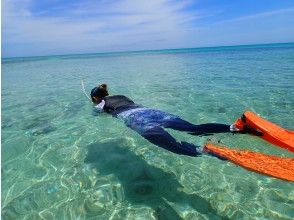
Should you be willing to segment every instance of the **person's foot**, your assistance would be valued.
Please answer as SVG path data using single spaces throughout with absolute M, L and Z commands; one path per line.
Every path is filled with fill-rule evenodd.
M 230 131 L 234 133 L 244 133 L 244 134 L 246 133 L 251 134 L 257 136 L 262 136 L 263 134 L 262 132 L 257 130 L 258 129 L 251 128 L 250 126 L 246 125 L 246 124 L 242 118 L 238 118 L 230 127 Z
M 235 124 L 231 124 L 233 125 L 230 125 L 230 131 L 233 132 L 238 132 L 241 130 L 237 128 Z
M 241 118 L 239 118 L 230 126 L 230 130 L 233 132 L 238 132 L 243 130 L 244 128 L 245 123 L 244 122 Z
M 194 156 L 198 156 L 202 155 L 202 148 L 200 146 L 194 145 L 184 141 L 181 141 L 181 145 L 185 147 L 186 149 L 187 150 L 191 152 L 191 154 L 194 154 Z

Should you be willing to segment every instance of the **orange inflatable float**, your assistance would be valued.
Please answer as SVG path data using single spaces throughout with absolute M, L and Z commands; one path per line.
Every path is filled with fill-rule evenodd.
M 254 113 L 249 111 L 246 111 L 234 124 L 238 129 L 243 130 L 249 129 L 249 130 L 253 131 L 252 133 L 273 144 L 286 149 L 291 152 L 294 152 L 294 131 L 292 131 L 282 128 L 275 124 L 264 119 L 260 117 Z
M 203 149 L 203 152 L 228 160 L 247 169 L 258 173 L 263 174 L 284 180 L 290 181 L 294 182 L 294 158 L 283 158 L 275 156 L 263 154 L 261 153 L 244 150 L 236 150 L 230 149 L 226 147 L 219 147 L 215 145 L 211 144 L 206 144 Z

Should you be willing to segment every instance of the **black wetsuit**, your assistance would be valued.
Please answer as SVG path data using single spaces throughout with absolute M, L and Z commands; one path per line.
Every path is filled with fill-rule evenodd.
M 196 125 L 186 121 L 175 115 L 164 112 L 159 110 L 147 108 L 140 105 L 135 104 L 132 100 L 125 96 L 121 95 L 116 95 L 114 96 L 110 96 L 104 97 L 105 104 L 103 110 L 106 112 L 111 114 L 115 117 L 122 119 L 126 125 L 138 133 L 153 144 L 175 153 L 192 156 L 196 156 L 200 154 L 197 146 L 186 142 L 178 142 L 163 128 L 169 128 L 181 131 L 184 131 L 194 135 L 199 135 L 215 133 L 219 133 L 230 132 L 230 126 L 225 124 L 210 123 L 206 124 Z
M 132 100 L 125 96 L 121 95 L 116 95 L 112 96 L 107 96 L 103 98 L 105 102 L 104 108 L 103 109 L 105 112 L 113 114 L 114 116 L 119 113 L 123 111 L 139 107 L 143 107 L 142 106 L 135 104 Z

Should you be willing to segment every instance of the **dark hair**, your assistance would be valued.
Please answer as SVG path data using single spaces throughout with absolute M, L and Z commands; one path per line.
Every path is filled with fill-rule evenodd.
M 107 89 L 107 84 L 102 84 L 92 89 L 91 94 L 91 95 L 92 102 L 96 102 L 95 101 L 93 97 L 101 98 L 105 98 L 104 97 L 109 95 Z
M 99 87 L 103 88 L 107 90 L 107 84 L 101 84 Z

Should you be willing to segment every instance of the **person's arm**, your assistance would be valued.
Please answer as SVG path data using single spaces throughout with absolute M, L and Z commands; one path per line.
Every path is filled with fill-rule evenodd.
M 97 105 L 94 107 L 95 111 L 101 113 L 99 112 L 103 112 L 104 104 L 105 106 L 105 101 L 104 100 L 100 100 L 102 101 Z

